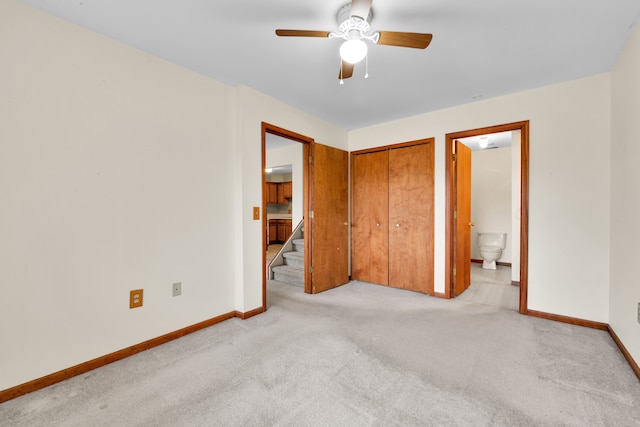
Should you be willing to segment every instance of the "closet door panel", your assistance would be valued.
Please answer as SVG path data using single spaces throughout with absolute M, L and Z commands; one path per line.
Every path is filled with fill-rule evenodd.
M 427 293 L 433 293 L 433 148 L 429 143 L 394 149 L 389 150 L 389 285 L 395 287 Z
M 353 159 L 352 170 L 352 232 L 352 279 L 384 285 L 388 285 L 389 274 L 388 269 L 388 210 L 389 206 L 388 191 L 388 151 L 377 152 L 355 155 Z

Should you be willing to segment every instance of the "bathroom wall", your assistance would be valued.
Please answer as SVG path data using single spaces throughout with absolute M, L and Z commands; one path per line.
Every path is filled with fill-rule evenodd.
M 471 254 L 472 259 L 481 259 L 478 246 L 478 232 L 498 232 L 507 234 L 506 246 L 498 260 L 500 262 L 511 263 L 512 257 L 512 226 L 511 222 L 512 202 L 512 150 L 510 146 L 494 149 L 477 150 L 472 152 L 472 193 L 471 218 L 476 227 L 472 227 Z

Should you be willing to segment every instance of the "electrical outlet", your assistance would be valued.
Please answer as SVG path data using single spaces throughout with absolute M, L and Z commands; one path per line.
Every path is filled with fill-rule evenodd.
M 142 288 L 137 290 L 131 290 L 130 293 L 130 309 L 140 307 L 143 305 L 143 292 Z
M 260 208 L 258 207 L 253 207 L 253 220 L 259 220 L 260 218 Z
M 181 295 L 181 282 L 177 282 L 172 285 L 172 289 L 173 297 L 175 297 Z

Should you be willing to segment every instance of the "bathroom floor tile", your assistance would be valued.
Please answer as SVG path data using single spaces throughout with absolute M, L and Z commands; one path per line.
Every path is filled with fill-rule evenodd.
M 509 309 L 518 310 L 519 306 L 519 299 L 520 287 L 511 284 L 511 267 L 498 266 L 496 270 L 486 270 L 481 267 L 482 264 L 472 263 L 471 268 L 471 286 L 456 298 L 462 299 L 461 300 Z

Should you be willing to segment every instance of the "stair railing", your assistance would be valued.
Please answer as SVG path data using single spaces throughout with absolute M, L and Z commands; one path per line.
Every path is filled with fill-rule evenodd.
M 273 280 L 274 277 L 272 269 L 274 267 L 284 265 L 284 258 L 283 254 L 287 252 L 293 251 L 293 240 L 303 238 L 303 234 L 304 218 L 299 223 L 293 230 L 291 235 L 283 245 L 271 262 L 269 263 L 268 268 L 268 280 Z

